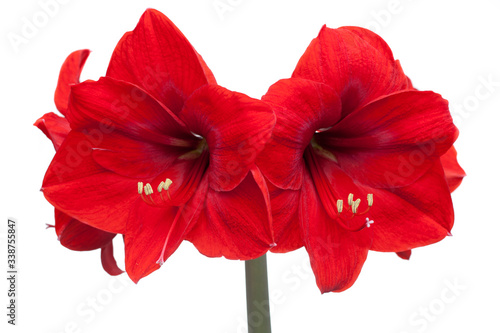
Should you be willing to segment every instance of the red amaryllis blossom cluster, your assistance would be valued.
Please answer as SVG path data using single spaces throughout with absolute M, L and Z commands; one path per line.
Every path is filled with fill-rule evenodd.
M 88 250 L 101 247 L 106 255 L 115 234 L 123 234 L 125 246 L 125 268 L 132 280 L 137 281 L 158 268 L 173 253 L 183 240 L 189 240 L 206 256 L 223 256 L 233 259 L 251 259 L 264 254 L 273 244 L 269 196 L 264 178 L 253 162 L 271 135 L 276 118 L 270 107 L 263 102 L 218 86 L 213 75 L 201 57 L 172 22 L 156 10 L 148 10 L 143 15 L 134 31 L 125 34 L 116 47 L 105 76 L 96 81 L 76 82 L 89 51 L 82 51 L 72 54 L 63 66 L 56 94 L 56 104 L 65 118 L 49 113 L 35 123 L 52 139 L 57 151 L 43 180 L 42 190 L 45 197 L 56 209 L 56 230 L 63 245 L 76 250 Z
M 268 251 L 287 252 L 305 246 L 321 292 L 346 290 L 354 283 L 370 250 L 396 253 L 407 260 L 412 249 L 439 241 L 450 234 L 454 218 L 450 194 L 460 183 L 465 174 L 457 162 L 453 143 L 459 134 L 450 117 L 447 103 L 439 94 L 415 89 L 385 42 L 371 31 L 354 27 L 331 29 L 324 27 L 302 56 L 291 78 L 277 81 L 260 101 L 218 86 L 205 62 L 170 20 L 156 10 L 147 10 L 134 30 L 124 35 L 115 49 L 105 76 L 96 81 L 79 82 L 80 73 L 89 53 L 86 49 L 72 53 L 62 67 L 55 98 L 57 108 L 64 117 L 49 112 L 35 123 L 52 141 L 57 152 L 45 175 L 42 187 L 45 197 L 56 209 L 55 229 L 62 245 L 74 250 L 91 250 L 101 248 L 103 266 L 111 274 L 121 273 L 113 257 L 112 239 L 122 233 L 125 244 L 125 268 L 132 280 L 137 281 L 157 269 L 177 248 L 184 239 L 190 241 L 206 256 L 246 260 L 258 257 Z
M 452 145 L 458 135 L 449 112 L 447 101 L 437 94 L 429 91 L 417 91 L 406 76 L 387 45 L 379 36 L 365 29 L 354 27 L 331 29 L 324 27 L 311 43 L 297 65 L 292 78 L 279 81 L 270 88 L 262 99 L 274 108 L 277 120 L 272 139 L 258 158 L 258 165 L 269 182 L 275 239 L 278 245 L 270 251 L 285 252 L 306 246 L 318 286 L 322 292 L 345 290 L 353 284 L 360 272 L 369 250 L 391 252 L 397 252 L 402 258 L 409 258 L 411 249 L 436 242 L 450 234 L 454 219 L 453 209 L 450 192 L 459 185 L 464 173 L 456 161 L 456 153 Z

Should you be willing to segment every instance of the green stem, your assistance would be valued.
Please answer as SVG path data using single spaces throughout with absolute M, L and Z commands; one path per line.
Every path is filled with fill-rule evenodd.
M 271 333 L 269 298 L 267 274 L 267 268 L 266 255 L 265 255 L 253 260 L 249 260 L 245 262 L 246 287 L 248 328 L 248 333 Z

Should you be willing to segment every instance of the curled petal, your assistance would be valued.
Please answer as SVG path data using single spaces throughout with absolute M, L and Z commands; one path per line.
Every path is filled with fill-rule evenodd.
M 66 114 L 70 93 L 71 85 L 79 83 L 80 75 L 87 58 L 91 54 L 89 50 L 83 49 L 85 50 L 79 50 L 72 53 L 67 57 L 61 68 L 54 98 L 57 109 L 64 115 Z
M 230 91 L 222 87 L 214 85 L 206 85 L 195 92 L 187 101 L 179 117 L 184 121 L 191 131 L 205 138 L 210 152 L 210 161 L 207 171 L 211 188 L 217 191 L 228 191 L 234 189 L 247 175 L 257 156 L 262 150 L 269 139 L 275 123 L 275 115 L 269 106 L 261 101 L 249 97 L 243 94 Z
M 70 128 L 68 121 L 63 117 L 59 116 L 51 112 L 47 113 L 36 121 L 34 125 L 40 129 L 52 142 L 56 151 L 57 151 L 69 132 Z
M 300 188 L 304 171 L 303 153 L 305 148 L 311 140 L 316 130 L 333 126 L 340 118 L 341 105 L 340 100 L 332 88 L 326 85 L 312 81 L 299 79 L 278 80 L 261 99 L 272 107 L 277 119 L 272 138 L 258 158 L 257 163 L 266 177 L 272 183 L 279 188 L 296 190 Z
M 441 163 L 442 163 L 446 179 L 451 193 L 461 184 L 462 180 L 466 175 L 464 170 L 459 166 L 457 159 L 457 153 L 456 149 L 452 146 L 445 154 L 441 156 Z
M 123 272 L 118 266 L 114 257 L 113 252 L 113 244 L 114 243 L 110 242 L 103 247 L 102 246 L 101 253 L 101 259 L 102 265 L 105 271 L 109 274 L 113 276 L 119 275 L 123 273 Z

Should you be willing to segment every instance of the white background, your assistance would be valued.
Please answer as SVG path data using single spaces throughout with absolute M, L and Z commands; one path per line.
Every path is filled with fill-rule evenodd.
M 461 134 L 456 144 L 461 164 L 468 174 L 460 188 L 453 194 L 456 216 L 454 235 L 435 245 L 415 250 L 410 261 L 404 261 L 390 253 L 370 253 L 358 281 L 346 292 L 321 295 L 315 284 L 304 249 L 284 255 L 268 255 L 269 277 L 273 305 L 272 320 L 273 332 L 368 332 L 399 333 L 430 332 L 499 332 L 500 295 L 498 249 L 500 229 L 498 185 L 498 139 L 500 115 L 500 4 L 496 1 L 369 0 L 363 1 L 270 1 L 260 0 L 128 1 L 60 0 L 57 11 L 44 23 L 42 4 L 50 0 L 3 1 L 0 6 L 1 134 L 0 253 L 2 271 L 6 272 L 5 234 L 8 216 L 17 218 L 19 243 L 18 326 L 12 327 L 6 323 L 7 285 L 5 277 L 0 284 L 0 331 L 17 332 L 213 332 L 224 333 L 245 332 L 244 262 L 205 258 L 186 241 L 161 269 L 135 285 L 124 275 L 117 279 L 109 276 L 102 270 L 98 251 L 76 252 L 65 249 L 58 243 L 53 229 L 45 231 L 45 223 L 53 223 L 53 210 L 39 191 L 44 173 L 54 153 L 52 145 L 32 123 L 45 113 L 54 110 L 53 94 L 61 64 L 70 52 L 84 47 L 92 50 L 81 79 L 95 79 L 104 74 L 112 51 L 122 34 L 134 28 L 144 10 L 150 6 L 162 11 L 179 27 L 206 61 L 221 85 L 258 98 L 278 79 L 290 76 L 297 61 L 324 23 L 333 28 L 345 25 L 369 27 L 385 39 L 418 89 L 436 91 L 448 99 Z M 38 17 L 39 30 L 16 48 L 7 38 L 14 34 L 22 36 L 22 26 Z M 117 238 L 115 252 L 123 268 L 123 244 Z M 218 13 L 213 4 L 227 4 L 226 12 Z

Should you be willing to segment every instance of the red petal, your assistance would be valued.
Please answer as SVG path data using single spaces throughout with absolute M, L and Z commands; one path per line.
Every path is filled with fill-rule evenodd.
M 172 22 L 164 14 L 149 8 L 142 16 L 134 31 L 124 35 L 116 47 L 108 67 L 107 76 L 133 83 L 141 87 L 163 103 L 175 113 L 180 111 L 185 100 L 194 90 L 207 83 L 214 83 L 213 75 L 186 38 Z
M 407 250 L 407 251 L 396 252 L 396 253 L 401 259 L 408 260 L 410 259 L 412 252 L 411 250 Z
M 366 197 L 369 192 L 373 194 L 374 204 L 366 215 L 353 218 L 352 225 L 358 225 L 367 217 L 375 221 L 370 229 L 373 233 L 373 243 L 370 249 L 378 251 L 391 252 L 399 252 L 422 246 L 432 244 L 444 238 L 452 228 L 454 218 L 451 198 L 439 160 L 419 179 L 412 184 L 404 187 L 380 189 L 370 187 L 358 182 L 353 181 L 338 165 L 320 157 L 316 157 L 316 168 L 311 169 L 315 185 L 324 207 L 331 217 L 336 217 L 336 200 L 341 199 L 345 201 L 350 193 L 354 193 L 354 199 L 361 198 L 362 204 L 359 209 L 360 213 L 366 209 Z M 321 176 L 320 172 L 324 172 L 325 176 Z
M 223 256 L 229 259 L 236 259 L 245 260 L 257 258 L 266 252 L 273 244 L 273 237 L 269 219 L 270 211 L 266 203 L 266 199 L 251 173 L 249 173 L 242 183 L 232 191 L 218 192 L 210 188 L 207 194 L 206 203 L 197 223 L 186 239 L 192 242 L 201 253 L 209 257 L 218 257 Z
M 175 162 L 179 157 L 188 152 L 186 148 L 166 146 L 165 145 L 131 139 L 117 131 L 104 137 L 101 143 L 97 144 L 92 153 L 93 159 L 101 166 L 115 173 L 128 177 L 140 179 L 146 181 L 157 176 L 163 172 Z
M 446 179 L 451 193 L 461 184 L 462 180 L 466 175 L 464 170 L 459 166 L 457 159 L 457 154 L 456 149 L 452 146 L 445 154 L 441 156 L 441 163 L 442 163 Z
M 458 131 L 453 124 L 448 108 L 447 102 L 439 95 L 432 92 L 406 91 L 387 96 L 375 101 L 352 113 L 326 132 L 318 135 L 318 144 L 329 147 L 337 157 L 340 167 L 354 179 L 376 187 L 392 187 L 410 184 L 420 177 L 433 165 L 435 160 L 449 149 L 458 135 Z
M 52 142 L 56 151 L 60 146 L 66 137 L 70 130 L 69 122 L 63 117 L 61 117 L 51 112 L 45 114 L 33 124 L 40 129 Z
M 91 52 L 85 49 L 83 50 L 79 50 L 72 53 L 67 57 L 61 68 L 57 85 L 54 98 L 57 109 L 65 116 L 68 104 L 70 93 L 70 89 L 71 85 L 79 83 L 80 75 L 87 58 L 90 53 Z
M 208 183 L 205 177 L 191 201 L 184 206 L 178 207 L 151 207 L 140 200 L 132 211 L 128 220 L 126 233 L 124 237 L 125 242 L 126 270 L 130 278 L 136 283 L 142 278 L 148 275 L 159 268 L 158 260 L 162 254 L 162 250 L 165 248 L 162 259 L 167 260 L 179 246 L 198 218 L 201 209 L 207 193 Z
M 112 233 L 123 233 L 128 213 L 128 207 L 138 198 L 137 189 L 137 182 L 133 179 L 120 176 L 106 170 L 94 162 L 91 156 L 92 145 L 86 136 L 72 130 L 57 152 L 48 169 L 43 182 L 42 190 L 47 200 L 55 207 L 69 215 L 87 224 Z
M 279 253 L 286 253 L 297 249 L 303 246 L 303 243 L 300 230 L 298 211 L 301 190 L 282 190 L 269 183 L 269 191 L 271 199 L 272 214 L 273 220 L 273 228 L 274 238 L 277 245 L 271 249 L 272 252 Z
M 102 140 L 102 136 L 118 130 L 132 138 L 165 144 L 174 146 L 187 147 L 193 146 L 197 141 L 178 118 L 164 106 L 138 87 L 128 83 L 104 77 L 96 81 L 86 81 L 73 87 L 67 117 L 72 129 L 77 129 L 85 132 L 91 130 L 95 131 L 96 141 Z
M 111 241 L 101 249 L 101 259 L 102 265 L 105 271 L 109 274 L 113 276 L 116 276 L 122 274 L 123 272 L 118 266 L 115 259 L 113 255 L 113 244 Z
M 316 282 L 322 293 L 333 291 L 338 292 L 348 289 L 357 279 L 368 253 L 370 235 L 368 228 L 358 232 L 349 232 L 344 229 L 328 216 L 322 206 L 309 175 L 306 174 L 301 194 L 300 211 L 300 220 L 305 246 L 310 258 L 312 268 L 316 278 Z
M 338 121 L 341 109 L 340 100 L 334 91 L 326 85 L 307 80 L 296 79 L 278 80 L 261 99 L 272 107 L 277 118 L 271 141 L 267 144 L 263 152 L 259 155 L 257 163 L 266 177 L 275 185 L 283 189 L 299 189 L 302 183 L 302 176 L 304 172 L 303 152 L 311 140 L 316 130 L 330 127 Z
M 69 249 L 77 251 L 88 251 L 100 248 L 111 242 L 115 235 L 114 233 L 110 233 L 90 226 L 83 223 L 56 209 L 55 214 L 56 232 L 61 243 L 61 244 Z
M 366 29 L 347 27 L 336 29 L 330 29 L 324 26 L 317 37 L 313 40 L 300 60 L 292 76 L 321 82 L 332 86 L 342 99 L 342 117 L 367 103 L 381 96 L 408 88 L 408 81 L 400 66 L 393 60 L 386 44 L 380 37 Z
M 184 108 L 179 116 L 187 125 L 192 132 L 202 136 L 206 139 L 211 157 L 207 171 L 211 188 L 217 191 L 228 191 L 233 189 L 245 178 L 257 155 L 263 149 L 265 144 L 269 139 L 275 123 L 275 117 L 270 107 L 262 102 L 239 93 L 230 91 L 222 87 L 214 85 L 207 85 L 197 90 L 187 101 Z

